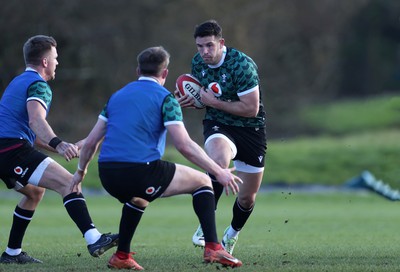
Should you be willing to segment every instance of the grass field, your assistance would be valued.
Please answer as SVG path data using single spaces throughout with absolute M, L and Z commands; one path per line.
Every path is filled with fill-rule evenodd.
M 234 270 L 239 271 L 399 271 L 400 267 L 399 249 L 400 239 L 398 232 L 400 220 L 397 203 L 388 201 L 378 196 L 364 192 L 323 192 L 315 194 L 287 190 L 268 193 L 260 193 L 254 213 L 240 236 L 234 255 L 243 261 L 243 267 Z M 227 269 L 216 265 L 207 265 L 202 263 L 202 250 L 191 245 L 191 237 L 197 225 L 197 220 L 192 209 L 191 196 L 179 196 L 177 197 L 157 200 L 148 207 L 134 238 L 132 250 L 137 252 L 136 259 L 147 271 L 218 271 Z M 43 264 L 19 266 L 13 265 L 0 265 L 0 271 L 109 271 L 106 265 L 113 249 L 100 258 L 92 258 L 87 251 L 85 243 L 78 230 L 69 219 L 60 198 L 53 193 L 49 192 L 39 207 L 29 228 L 24 243 L 24 250 L 43 261 Z M 87 201 L 92 217 L 101 232 L 117 232 L 121 205 L 109 196 L 97 196 L 87 194 Z M 5 195 L 3 190 L 0 200 L 0 244 L 3 250 L 6 246 L 12 212 L 17 202 L 17 194 L 12 192 Z M 223 197 L 217 213 L 218 232 L 220 236 L 231 217 L 231 204 L 235 197 Z

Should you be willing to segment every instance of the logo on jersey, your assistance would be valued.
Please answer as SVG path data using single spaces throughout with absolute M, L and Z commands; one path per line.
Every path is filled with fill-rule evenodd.
M 201 71 L 202 77 L 205 77 L 206 73 L 205 70 L 203 70 Z
M 209 89 L 213 92 L 214 96 L 219 97 L 222 95 L 222 90 L 220 86 L 217 82 L 213 82 L 208 85 L 208 89 Z
M 263 157 L 264 156 L 258 156 L 258 158 L 261 164 Z
M 227 78 L 226 74 L 223 74 L 222 77 L 222 82 L 225 83 L 226 83 L 226 78 Z

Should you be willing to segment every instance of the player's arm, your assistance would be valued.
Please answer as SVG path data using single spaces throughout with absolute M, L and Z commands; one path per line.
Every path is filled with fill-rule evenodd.
M 239 101 L 224 101 L 220 100 L 214 96 L 213 92 L 204 88 L 203 87 L 200 93 L 202 102 L 206 105 L 229 113 L 235 115 L 245 117 L 253 117 L 257 116 L 259 108 L 259 99 L 260 95 L 259 86 L 256 86 L 241 96 L 239 92 Z
M 183 117 L 181 109 L 176 99 L 172 95 L 168 95 L 164 100 L 162 107 L 163 122 L 177 150 L 183 155 L 190 161 L 195 164 L 207 171 L 209 171 L 212 173 L 218 170 L 219 166 L 214 163 L 206 154 L 203 149 L 199 146 L 191 139 L 186 130 L 183 123 Z
M 42 104 L 37 100 L 29 100 L 27 103 L 27 108 L 29 119 L 29 125 L 32 130 L 35 134 L 37 139 L 35 144 L 50 151 L 57 152 L 61 155 L 68 161 L 78 156 L 79 152 L 77 147 L 73 144 L 62 141 L 55 146 L 51 147 L 49 144 L 56 136 L 53 130 L 46 120 L 46 110 Z
M 106 132 L 106 121 L 100 117 L 97 122 L 89 134 L 85 139 L 84 143 L 81 149 L 80 157 L 78 165 L 78 172 L 86 174 L 89 163 L 93 159 L 94 155 L 97 151 L 100 144 L 103 140 Z
M 229 187 L 235 195 L 239 190 L 237 182 L 241 184 L 241 180 L 236 176 L 231 173 L 234 169 L 223 169 L 210 158 L 208 156 L 202 148 L 190 138 L 182 122 L 181 124 L 175 124 L 167 125 L 166 127 L 176 149 L 187 159 L 191 162 L 208 172 L 214 175 L 218 181 L 225 187 L 226 194 L 229 194 Z
M 88 165 L 93 158 L 98 149 L 99 146 L 103 140 L 106 132 L 106 120 L 99 117 L 98 121 L 92 129 L 88 136 L 85 138 L 84 143 L 80 151 L 80 156 L 76 172 L 75 172 L 72 180 L 71 191 L 73 191 L 79 188 L 79 184 L 81 183 L 87 172 Z
M 242 181 L 230 172 L 234 169 L 223 169 L 212 160 L 199 145 L 192 140 L 184 126 L 181 108 L 175 98 L 171 95 L 166 97 L 163 104 L 162 111 L 164 124 L 177 150 L 187 159 L 198 166 L 216 176 L 217 180 L 226 188 L 226 192 L 229 192 L 228 188 L 230 187 L 233 193 L 237 193 L 239 189 L 237 183 Z

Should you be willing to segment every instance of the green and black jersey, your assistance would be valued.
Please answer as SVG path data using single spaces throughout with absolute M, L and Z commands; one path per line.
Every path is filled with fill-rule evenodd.
M 218 82 L 222 90 L 222 95 L 217 98 L 226 101 L 239 101 L 239 97 L 252 91 L 259 85 L 258 68 L 254 61 L 249 57 L 243 53 L 233 48 L 225 48 L 223 64 L 216 66 L 210 66 L 204 63 L 199 53 L 194 56 L 192 60 L 192 75 L 198 79 L 205 88 L 212 82 Z M 205 119 L 217 121 L 226 125 L 242 127 L 265 127 L 265 113 L 262 101 L 261 91 L 260 90 L 259 111 L 257 117 L 248 118 L 230 114 L 224 111 L 209 107 L 206 108 Z

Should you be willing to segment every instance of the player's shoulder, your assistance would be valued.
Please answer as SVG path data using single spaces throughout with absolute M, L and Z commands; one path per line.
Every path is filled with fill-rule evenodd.
M 232 47 L 227 47 L 226 60 L 224 61 L 229 62 L 250 63 L 255 65 L 255 63 L 252 58 L 245 53 L 244 52 Z

